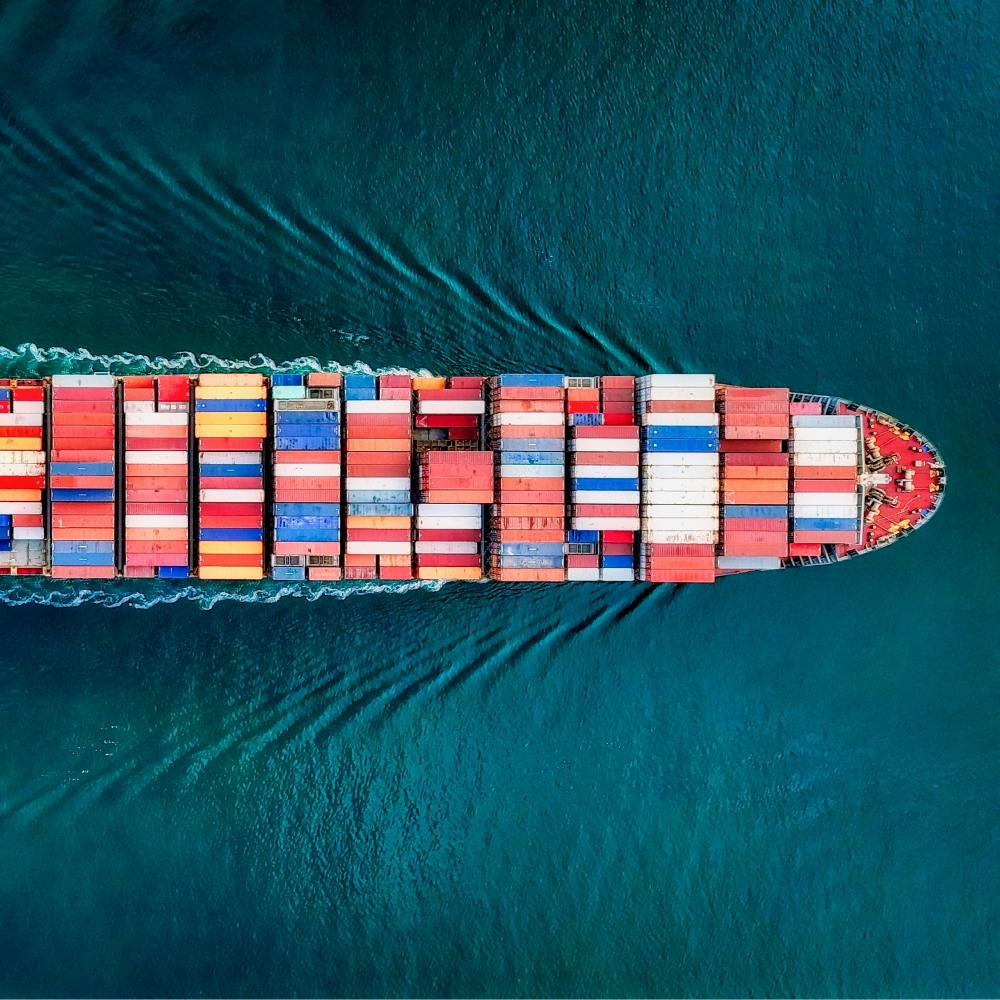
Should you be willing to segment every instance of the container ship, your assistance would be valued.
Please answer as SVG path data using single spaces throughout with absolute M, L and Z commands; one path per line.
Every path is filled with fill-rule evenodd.
M 734 574 L 840 561 L 881 548 L 924 524 L 940 505 L 946 482 L 944 465 L 934 445 L 912 428 L 877 410 L 836 397 L 718 383 L 713 375 L 677 374 L 582 377 L 540 373 L 448 378 L 387 374 L 201 372 L 196 375 L 61 374 L 43 378 L 0 378 L 0 576 L 87 580 L 112 578 L 223 581 L 359 581 L 382 580 L 709 583 Z

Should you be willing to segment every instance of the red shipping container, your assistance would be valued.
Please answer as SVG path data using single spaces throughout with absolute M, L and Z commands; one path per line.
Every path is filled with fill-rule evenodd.
M 403 374 L 386 374 L 378 376 L 378 386 L 380 390 L 385 389 L 397 389 L 401 388 L 410 389 L 412 382 L 412 376 Z
M 262 488 L 263 479 L 255 477 L 212 477 L 201 475 L 200 480 L 200 489 L 207 490 L 258 490 Z
M 827 467 L 813 466 L 793 466 L 793 475 L 795 480 L 849 480 L 853 482 L 857 482 L 857 469 L 852 467 L 831 466 Z
M 50 570 L 50 577 L 60 579 L 113 579 L 117 573 L 114 567 L 94 566 L 52 566 Z
M 481 541 L 482 533 L 477 529 L 435 529 L 419 528 L 418 533 L 418 539 L 422 541 Z M 353 529 L 357 530 L 367 530 L 365 529 Z
M 341 542 L 317 542 L 313 541 L 307 542 L 283 542 L 277 541 L 272 544 L 271 551 L 276 555 L 318 555 L 335 556 L 341 554 Z
M 452 387 L 444 389 L 438 389 L 416 390 L 416 396 L 418 400 L 439 401 L 455 400 L 472 401 L 478 401 L 484 397 L 480 387 L 466 388 Z
M 822 544 L 817 544 L 794 543 L 789 546 L 789 557 L 819 557 L 822 553 Z
M 565 388 L 552 386 L 542 387 L 506 387 L 491 389 L 490 393 L 491 399 L 498 400 L 563 400 L 565 392 Z
M 187 437 L 162 439 L 156 438 L 134 438 L 126 433 L 125 442 L 125 450 L 134 451 L 186 451 L 188 447 Z M 226 450 L 224 449 L 209 449 L 200 444 L 201 450 Z M 240 449 L 244 450 L 254 450 L 252 449 Z
M 263 438 L 238 438 L 228 437 L 222 438 L 210 437 L 200 437 L 197 442 L 197 446 L 200 451 L 260 451 Z M 164 450 L 158 442 L 155 450 Z
M 811 530 L 807 531 L 793 531 L 793 543 L 833 543 L 854 544 L 857 538 L 855 531 L 820 531 Z
M 44 401 L 44 386 L 29 386 L 22 383 L 16 386 L 13 391 L 14 400 L 18 402 L 39 402 Z
M 418 554 L 417 559 L 417 567 L 480 567 L 482 557 L 478 554 L 472 553 L 470 554 Z
M 199 561 L 201 566 L 226 567 L 261 567 L 263 563 L 261 554 L 209 553 L 199 552 Z
M 26 528 L 31 527 L 44 527 L 44 516 L 41 514 L 14 514 L 12 518 L 13 527 L 17 528 L 22 527 Z
M 789 388 L 728 386 L 721 386 L 725 399 L 782 399 L 787 401 L 789 394 Z
M 274 464 L 340 464 L 341 451 L 313 451 L 291 450 L 274 451 Z
M 187 500 L 187 490 L 167 490 L 154 489 L 150 490 L 131 490 L 127 492 L 126 499 L 130 501 L 147 503 L 179 503 Z
M 474 428 L 469 428 L 460 427 L 449 429 L 447 434 L 448 440 L 454 441 L 459 440 L 478 440 L 480 433 L 478 429 Z
M 820 480 L 802 479 L 797 479 L 794 484 L 794 493 L 812 493 L 823 492 L 853 494 L 857 491 L 857 484 L 853 477 L 849 479 Z
M 260 529 L 263 525 L 263 515 L 237 515 L 222 516 L 201 514 L 199 518 L 200 527 L 207 528 Z
M 482 391 L 485 387 L 486 379 L 482 376 L 455 376 L 448 379 L 448 386 L 454 388 L 476 388 Z
M 639 517 L 639 505 L 609 504 L 573 504 L 572 508 L 576 517 Z
M 596 555 L 568 554 L 566 557 L 566 564 L 567 568 L 599 568 L 599 557 Z
M 558 425 L 508 425 L 493 428 L 494 435 L 499 436 L 502 440 L 534 438 L 554 439 L 565 438 L 567 429 L 563 423 Z
M 0 490 L 44 489 L 45 484 L 45 476 L 0 476 Z
M 238 516 L 256 516 L 262 512 L 263 507 L 262 503 L 248 502 L 219 502 L 200 502 L 199 512 L 201 516 L 217 516 L 221 517 Z
M 719 450 L 723 453 L 735 452 L 740 453 L 779 453 L 784 452 L 784 439 L 734 440 L 724 438 L 719 441 Z

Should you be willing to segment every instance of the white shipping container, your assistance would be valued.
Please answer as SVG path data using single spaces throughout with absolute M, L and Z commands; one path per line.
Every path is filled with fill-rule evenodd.
M 607 478 L 611 479 L 626 478 L 634 479 L 639 477 L 639 466 L 619 466 L 597 465 L 575 464 L 571 469 L 571 478 Z
M 701 491 L 691 491 L 643 493 L 643 505 L 708 504 L 714 505 L 717 510 L 719 494 L 717 490 L 705 490 Z
M 717 567 L 721 570 L 776 570 L 782 568 L 782 559 L 778 557 L 754 556 L 719 556 L 717 560 Z
M 845 454 L 857 454 L 859 448 L 856 440 L 846 441 L 825 440 L 821 441 L 804 441 L 790 440 L 789 445 L 789 451 L 794 454 L 832 453 Z
M 551 478 L 562 477 L 564 473 L 564 465 L 555 466 L 549 465 L 530 465 L 500 464 L 499 469 L 499 475 L 505 478 L 509 477 L 530 478 Z
M 187 426 L 189 419 L 189 414 L 185 412 L 168 413 L 164 412 L 126 412 L 125 417 L 125 425 L 130 426 Z
M 843 467 L 856 467 L 858 463 L 858 455 L 849 453 L 821 453 L 804 452 L 793 455 L 793 466 L 808 467 L 836 466 Z
M 39 414 L 44 414 L 45 408 L 45 404 L 43 400 L 36 401 L 32 400 L 19 400 L 15 399 L 12 404 L 11 408 L 11 412 L 15 414 L 22 414 L 26 413 Z
M 793 497 L 793 503 L 797 508 L 800 504 L 829 505 L 837 506 L 844 505 L 855 506 L 856 492 L 827 493 L 813 492 L 794 492 Z
M 461 414 L 476 415 L 485 413 L 485 400 L 423 400 L 418 402 L 418 413 L 431 415 L 436 414 Z
M 717 485 L 720 481 L 719 469 L 702 466 L 683 467 L 679 466 L 663 466 L 644 469 L 641 481 L 643 489 L 656 487 L 661 485 L 665 488 L 682 488 L 681 486 L 671 487 L 671 483 L 702 482 L 706 481 Z
M 796 441 L 813 440 L 821 441 L 826 440 L 841 440 L 857 442 L 858 432 L 856 428 L 852 427 L 794 427 L 792 433 L 792 440 Z
M 563 413 L 543 412 L 514 412 L 510 413 L 498 413 L 491 416 L 492 425 L 507 425 L 511 426 L 526 425 L 562 425 L 565 418 Z
M 206 489 L 199 491 L 199 499 L 204 502 L 264 503 L 264 490 L 240 489 Z
M 43 513 L 42 503 L 37 501 L 9 501 L 0 499 L 0 514 L 7 515 L 34 515 Z
M 303 463 L 299 464 L 285 463 L 274 463 L 273 468 L 273 474 L 275 478 L 302 477 L 331 478 L 338 478 L 341 473 L 341 467 L 339 463 Z M 402 489 L 409 489 L 409 482 L 407 478 L 405 487 L 398 487 Z M 358 490 L 366 487 L 353 487 Z
M 641 525 L 639 517 L 574 517 L 571 524 L 576 530 L 597 531 L 638 531 Z
M 262 456 L 260 451 L 229 452 L 218 452 L 206 451 L 199 454 L 199 461 L 204 464 L 220 464 L 224 465 L 237 464 L 260 464 Z
M 600 580 L 603 582 L 631 582 L 635 580 L 634 568 L 609 568 L 605 567 L 600 569 Z
M 718 530 L 695 530 L 647 529 L 643 528 L 640 541 L 651 544 L 663 543 L 678 544 L 716 544 L 718 540 Z
M 640 504 L 640 491 L 597 491 L 581 490 L 579 491 L 571 491 L 571 501 L 575 504 Z
M 714 387 L 716 382 L 715 374 L 656 373 L 647 375 L 639 376 L 636 380 L 636 388 L 655 387 L 659 388 L 666 387 L 682 387 L 686 388 L 701 387 Z
M 691 517 L 718 520 L 718 504 L 648 504 L 643 503 L 643 517 L 646 521 L 654 510 L 656 517 L 685 518 Z
M 9 414 L 0 414 L 0 420 L 6 426 L 29 427 L 41 427 L 44 419 L 43 414 L 39 413 L 11 413 Z
M 662 452 L 647 452 L 642 454 L 642 465 L 646 467 L 661 466 L 705 466 L 718 467 L 720 459 L 718 453 L 708 453 L 686 452 L 682 453 Z
M 567 450 L 571 452 L 639 452 L 639 443 L 638 439 L 612 438 L 575 438 L 567 441 Z
M 841 505 L 795 504 L 793 508 L 793 516 L 805 518 L 848 518 L 853 520 L 857 517 L 858 509 L 857 504 Z
M 199 453 L 199 462 L 206 464 L 252 464 L 259 463 L 261 459 L 261 453 L 257 451 L 251 452 L 240 451 L 226 452 L 204 451 Z
M 482 528 L 482 517 L 442 516 L 418 515 L 416 519 L 418 529 L 474 529 L 478 530 Z
M 135 449 L 125 450 L 125 464 L 186 465 L 188 461 L 188 455 L 186 450 L 180 451 L 146 451 Z
M 672 387 L 653 387 L 653 388 L 637 390 L 636 395 L 639 412 L 644 411 L 644 404 L 649 401 L 660 401 L 664 402 L 685 401 L 714 402 L 716 397 L 715 387 L 696 388 Z
M 719 415 L 711 413 L 642 413 L 641 418 L 641 424 L 647 426 L 719 426 Z
M 418 514 L 429 516 L 443 517 L 447 516 L 464 517 L 480 517 L 482 512 L 482 505 L 463 503 L 448 504 L 436 503 L 421 503 L 417 505 Z
M 480 550 L 480 544 L 474 541 L 422 541 L 418 540 L 415 544 L 415 551 L 419 554 L 477 554 Z
M 568 568 L 566 571 L 566 580 L 576 582 L 600 582 L 600 572 L 598 568 L 593 568 Z
M 0 464 L 0 476 L 41 476 L 45 474 L 45 464 L 36 462 L 28 463 L 4 463 Z
M 374 414 L 409 414 L 411 410 L 411 401 L 407 399 L 380 399 L 378 400 L 346 400 L 345 405 L 345 413 Z
M 345 481 L 346 490 L 369 491 L 405 491 L 410 489 L 411 481 L 408 477 L 364 477 L 348 476 Z M 275 475 L 301 476 L 309 476 L 310 472 L 302 471 L 282 472 L 278 470 L 287 469 L 295 470 L 311 468 L 309 466 L 290 465 L 286 466 L 276 465 L 275 470 Z M 338 468 L 335 466 L 319 466 L 323 468 Z
M 155 403 L 151 400 L 126 400 L 123 404 L 123 412 L 128 413 L 155 412 Z
M 95 387 L 106 388 L 113 388 L 115 384 L 114 378 L 109 374 L 58 374 L 51 376 L 52 386 L 62 388 L 77 388 L 82 387 L 91 388 Z
M 685 476 L 683 477 L 651 477 L 642 479 L 641 488 L 644 493 L 686 491 L 717 491 L 721 488 L 718 476 Z
M 13 527 L 12 532 L 12 538 L 15 540 L 43 540 L 45 536 L 43 527 Z
M 147 514 L 143 515 L 125 514 L 125 528 L 188 528 L 188 515 Z
M 411 542 L 399 541 L 354 541 L 348 540 L 346 544 L 346 554 L 367 555 L 406 555 L 412 552 Z
M 32 450 L 16 451 L 10 450 L 0 451 L 0 464 L 40 463 L 44 464 L 46 457 L 45 451 Z
M 654 513 L 650 515 L 644 510 L 641 517 L 643 530 L 656 531 L 718 531 L 718 517 L 704 516 L 675 517 L 662 515 L 663 507 L 649 508 Z

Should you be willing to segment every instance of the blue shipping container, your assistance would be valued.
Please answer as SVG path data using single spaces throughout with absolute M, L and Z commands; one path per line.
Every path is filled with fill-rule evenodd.
M 525 374 L 505 374 L 497 377 L 496 384 L 501 388 L 514 387 L 564 387 L 566 376 L 562 374 L 546 373 L 533 374 L 533 373 Z
M 282 582 L 305 581 L 305 568 L 300 566 L 274 566 L 271 571 L 272 578 L 276 581 Z
M 339 517 L 339 503 L 278 502 L 273 505 L 273 511 L 276 517 L 313 516 L 334 516 Z
M 196 410 L 200 412 L 266 412 L 266 399 L 226 399 L 220 400 L 210 399 L 202 400 L 198 399 L 196 403 Z
M 51 498 L 53 502 L 110 502 L 114 500 L 114 491 L 110 489 L 51 489 Z
M 227 528 L 201 528 L 198 537 L 203 541 L 263 541 L 263 534 L 262 529 Z
M 189 575 L 188 567 L 184 566 L 162 566 L 158 568 L 158 577 L 166 579 L 186 579 Z
M 726 505 L 724 511 L 726 518 L 745 519 L 788 519 L 788 507 L 777 505 Z
M 614 479 L 610 478 L 572 478 L 571 485 L 574 490 L 591 491 L 639 491 L 639 479 L 633 478 Z
M 796 517 L 793 523 L 795 531 L 854 531 L 857 527 L 857 521 L 852 518 L 800 518 Z
M 567 538 L 568 542 L 576 544 L 596 544 L 599 539 L 599 531 L 569 530 Z
M 340 540 L 340 529 L 322 529 L 316 528 L 306 529 L 282 528 L 275 531 L 275 541 L 280 542 L 336 542 Z
M 75 463 L 53 462 L 50 467 L 51 475 L 83 476 L 114 475 L 114 463 Z
M 270 378 L 272 386 L 301 386 L 305 384 L 305 375 L 300 373 L 274 373 Z

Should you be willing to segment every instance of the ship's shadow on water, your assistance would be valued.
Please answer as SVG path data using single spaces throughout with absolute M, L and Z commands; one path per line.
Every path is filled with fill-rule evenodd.
M 223 673 L 193 680 L 214 713 L 181 706 L 132 745 L 129 752 L 77 772 L 45 775 L 33 786 L 10 794 L 0 814 L 0 824 L 30 825 L 53 815 L 84 814 L 98 803 L 127 802 L 147 794 L 184 794 L 195 786 L 320 746 L 354 738 L 377 739 L 377 732 L 406 712 L 446 712 L 449 700 L 463 687 L 473 686 L 484 701 L 513 672 L 522 672 L 525 690 L 542 691 L 554 672 L 568 671 L 587 655 L 597 635 L 607 644 L 618 630 L 650 629 L 684 588 L 648 585 L 507 585 L 491 584 L 437 586 L 438 594 L 395 588 L 368 591 L 384 603 L 407 605 L 400 612 L 401 622 L 443 617 L 457 626 L 442 639 L 426 622 L 395 638 L 391 656 L 371 656 L 355 663 L 315 655 L 288 676 L 273 662 L 240 668 L 228 660 Z M 494 601 L 505 610 L 483 631 L 463 627 L 480 601 Z M 553 627 L 553 603 L 560 615 Z M 558 591 L 569 597 L 552 602 Z M 588 591 L 578 600 L 572 591 Z M 318 623 L 316 640 L 326 626 Z

